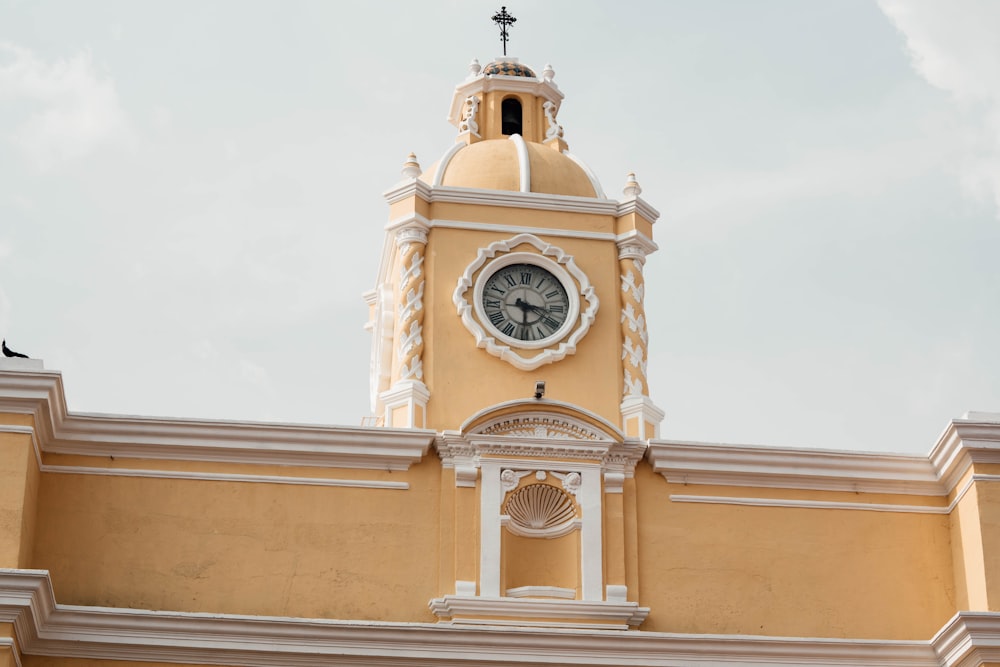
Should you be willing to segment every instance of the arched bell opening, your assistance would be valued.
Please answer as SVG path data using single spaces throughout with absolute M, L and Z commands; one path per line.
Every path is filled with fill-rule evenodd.
M 522 135 L 523 131 L 523 114 L 522 105 L 519 99 L 515 97 L 508 97 L 501 102 L 501 130 L 503 135 Z

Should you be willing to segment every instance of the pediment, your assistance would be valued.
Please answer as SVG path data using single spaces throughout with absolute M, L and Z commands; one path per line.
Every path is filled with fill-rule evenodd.
M 613 424 L 593 413 L 571 404 L 540 399 L 515 401 L 492 406 L 470 417 L 461 427 L 463 435 L 502 436 L 540 440 L 574 440 L 598 442 L 622 442 L 624 436 Z

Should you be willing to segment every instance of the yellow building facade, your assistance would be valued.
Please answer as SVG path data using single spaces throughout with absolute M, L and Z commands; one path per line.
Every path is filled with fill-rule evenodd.
M 949 423 L 926 457 L 682 442 L 659 438 L 663 413 L 649 397 L 643 272 L 658 215 L 630 174 L 619 196 L 608 196 L 584 161 L 571 152 L 557 117 L 564 98 L 548 65 L 540 73 L 510 57 L 481 66 L 475 60 L 454 94 L 450 114 L 457 141 L 424 170 L 412 154 L 386 197 L 389 211 L 375 288 L 365 295 L 370 311 L 372 425 L 333 427 L 76 414 L 68 411 L 61 376 L 34 360 L 0 360 L 0 667 L 95 667 L 107 665 L 757 665 L 962 666 L 1000 664 L 1000 414 L 973 413 Z

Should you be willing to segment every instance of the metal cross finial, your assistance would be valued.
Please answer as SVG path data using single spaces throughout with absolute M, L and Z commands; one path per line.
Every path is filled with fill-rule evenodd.
M 516 18 L 508 13 L 505 6 L 502 6 L 500 11 L 493 15 L 492 20 L 494 22 L 500 27 L 501 33 L 501 38 L 503 45 L 503 55 L 506 56 L 506 46 L 509 38 L 508 29 L 509 26 L 516 22 Z

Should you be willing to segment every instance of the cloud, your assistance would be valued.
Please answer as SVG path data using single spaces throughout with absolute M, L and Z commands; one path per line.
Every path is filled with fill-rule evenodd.
M 712 182 L 696 184 L 677 193 L 667 214 L 680 220 L 713 222 L 699 230 L 700 234 L 726 234 L 728 225 L 750 220 L 745 213 L 763 210 L 799 198 L 808 199 L 829 195 L 863 195 L 891 187 L 894 183 L 906 180 L 953 155 L 951 128 L 928 124 L 924 135 L 907 140 L 891 141 L 875 145 L 848 145 L 838 148 L 808 150 L 793 163 L 772 169 L 723 171 L 713 174 Z
M 37 168 L 46 169 L 65 162 L 83 157 L 105 144 L 128 142 L 131 136 L 127 117 L 120 104 L 114 81 L 96 71 L 89 51 L 82 51 L 67 59 L 45 62 L 29 50 L 10 43 L 0 43 L 0 101 L 24 101 L 32 108 L 7 137 Z
M 991 0 L 955 0 L 945 3 L 934 0 L 879 0 L 879 6 L 905 38 L 912 65 L 916 72 L 932 85 L 950 93 L 961 106 L 973 128 L 972 136 L 968 137 L 962 183 L 971 194 L 992 197 L 1000 218 L 1000 50 L 996 46 L 996 30 L 1000 23 L 1000 4 Z

